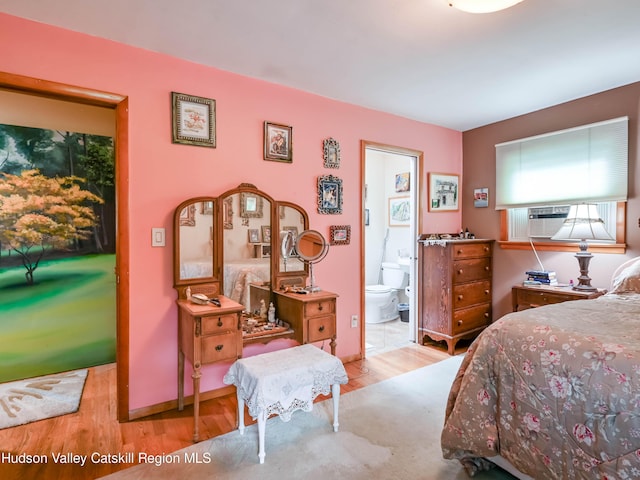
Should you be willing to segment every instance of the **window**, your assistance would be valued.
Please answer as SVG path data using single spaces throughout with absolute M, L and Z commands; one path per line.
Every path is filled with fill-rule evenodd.
M 615 237 L 618 249 L 625 241 L 624 228 L 627 194 L 628 172 L 628 117 L 614 119 L 496 145 L 496 209 L 504 211 L 502 215 L 501 242 L 529 242 L 532 225 L 544 225 L 544 222 L 530 221 L 529 207 L 547 207 L 554 211 L 567 205 L 585 202 L 598 204 L 598 209 L 609 232 Z M 564 250 L 560 246 L 561 242 L 553 242 L 544 235 L 535 236 L 535 241 L 550 242 L 549 250 Z M 547 210 L 537 208 L 535 212 Z M 547 226 L 553 229 L 553 222 Z

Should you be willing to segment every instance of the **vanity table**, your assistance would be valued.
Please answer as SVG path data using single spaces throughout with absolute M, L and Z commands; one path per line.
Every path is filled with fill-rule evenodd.
M 199 390 L 202 365 L 241 359 L 244 345 L 270 342 L 276 339 L 292 338 L 303 344 L 329 340 L 333 356 L 336 349 L 336 293 L 320 290 L 314 284 L 312 264 L 322 259 L 329 246 L 321 233 L 309 229 L 309 219 L 305 210 L 294 202 L 276 200 L 251 184 L 244 183 L 217 196 L 203 196 L 186 199 L 177 206 L 174 213 L 174 272 L 173 284 L 178 294 L 178 406 L 181 411 L 184 406 L 184 367 L 186 358 L 193 364 L 194 407 L 194 441 L 198 441 Z M 219 299 L 221 306 L 195 304 L 187 300 L 188 291 Z M 259 312 L 271 303 L 275 305 L 277 318 L 289 325 L 269 325 Z M 284 292 L 305 287 L 311 293 L 301 294 Z M 262 242 L 255 244 L 256 232 L 262 232 Z
M 184 372 L 185 358 L 189 360 L 193 367 L 194 429 L 193 442 L 199 441 L 199 431 L 198 427 L 199 417 L 200 386 L 201 370 L 202 365 L 228 361 L 234 361 L 242 357 L 242 345 L 241 315 L 243 306 L 223 296 L 218 296 L 221 306 L 207 305 L 197 305 L 186 299 L 177 300 L 178 309 L 178 408 L 181 412 L 184 407 Z
M 280 319 L 290 324 L 295 334 L 294 338 L 301 344 L 313 343 L 325 340 L 330 340 L 331 354 L 335 356 L 336 342 L 336 304 L 337 294 L 325 290 L 306 294 L 294 293 L 275 292 L 275 300 L 276 310 Z

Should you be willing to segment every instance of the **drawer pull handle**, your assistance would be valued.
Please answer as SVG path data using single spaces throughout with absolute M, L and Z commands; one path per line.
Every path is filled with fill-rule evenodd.
M 485 266 L 485 271 L 489 271 L 490 270 L 489 266 Z
M 488 289 L 484 291 L 485 295 L 489 295 L 489 293 L 490 293 Z
M 325 330 L 325 326 L 323 325 L 319 327 L 319 332 L 323 332 Z
M 215 347 L 216 351 L 220 352 L 223 348 L 225 346 L 221 344 L 219 345 L 218 345 Z
M 223 325 L 223 323 L 221 319 L 219 317 L 217 325 L 218 327 L 222 327 Z
M 457 251 L 458 254 L 462 254 L 463 252 L 464 251 L 460 249 L 458 250 Z
M 462 326 L 463 325 L 463 321 L 462 320 L 458 320 L 457 324 L 458 326 Z
M 463 295 L 459 295 L 458 298 L 459 301 L 463 300 L 464 296 L 463 298 Z
M 489 313 L 487 312 L 485 312 L 484 315 L 485 318 L 489 318 Z
M 320 303 L 318 307 L 318 310 L 321 311 L 323 310 L 323 305 Z
M 463 270 L 461 269 L 460 270 L 459 268 L 458 273 L 460 276 L 463 272 Z

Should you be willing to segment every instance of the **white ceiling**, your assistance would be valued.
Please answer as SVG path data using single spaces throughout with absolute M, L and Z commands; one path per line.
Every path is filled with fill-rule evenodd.
M 490 14 L 467 14 L 449 7 L 445 0 L 55 0 L 0 0 L 0 11 L 162 53 L 339 100 L 463 131 L 640 80 L 640 0 L 526 0 L 510 9 Z

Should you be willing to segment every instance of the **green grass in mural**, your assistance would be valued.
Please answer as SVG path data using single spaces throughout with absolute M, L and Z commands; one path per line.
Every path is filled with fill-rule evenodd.
M 42 262 L 34 274 L 35 285 L 29 286 L 25 283 L 24 268 L 18 267 L 0 271 L 0 377 L 0 382 L 114 362 L 115 358 L 116 338 L 115 277 L 114 273 L 115 255 L 92 255 Z

